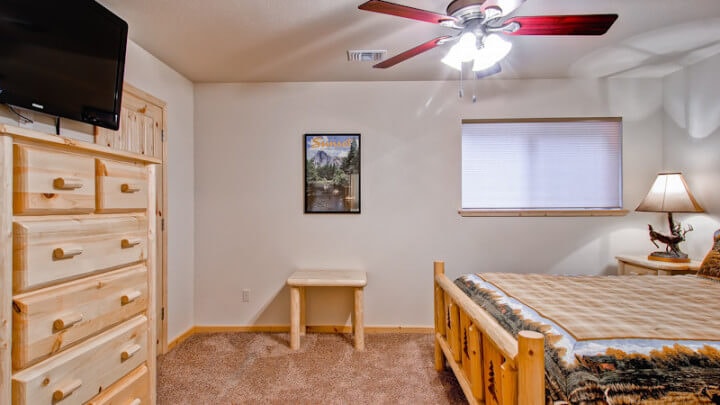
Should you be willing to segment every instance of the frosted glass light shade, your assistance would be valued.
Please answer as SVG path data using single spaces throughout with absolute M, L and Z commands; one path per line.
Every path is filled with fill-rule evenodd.
M 461 71 L 462 67 L 462 60 L 452 51 L 456 48 L 452 47 L 445 57 L 440 61 L 450 67 L 456 70 Z
M 459 57 L 461 61 L 465 62 L 472 61 L 477 51 L 477 38 L 474 33 L 466 32 L 460 38 L 457 44 L 452 47 L 455 48 L 457 56 Z
M 462 63 L 466 62 L 473 61 L 472 71 L 483 71 L 493 66 L 506 57 L 512 48 L 512 43 L 503 39 L 500 35 L 492 34 L 482 37 L 483 44 L 478 50 L 477 45 L 477 37 L 472 33 L 466 31 L 460 38 L 456 44 L 452 47 L 441 61 L 445 64 L 459 71 L 462 69 Z
M 636 209 L 636 211 L 647 212 L 704 212 L 704 209 L 698 203 L 689 189 L 681 173 L 659 173 L 647 195 Z
M 477 38 L 472 32 L 467 32 L 462 34 L 457 43 L 451 47 L 447 54 L 441 61 L 445 64 L 459 71 L 462 67 L 462 63 L 473 60 L 477 52 Z
M 505 58 L 512 48 L 512 43 L 503 39 L 498 34 L 490 34 L 484 38 L 483 42 L 484 46 L 476 52 L 472 70 L 475 71 L 482 71 L 487 69 L 494 65 L 504 58 Z

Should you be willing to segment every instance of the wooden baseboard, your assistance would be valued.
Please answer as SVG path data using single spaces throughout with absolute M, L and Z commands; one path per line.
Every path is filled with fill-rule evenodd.
M 168 352 L 181 343 L 196 333 L 195 331 L 195 327 L 192 327 L 179 336 L 168 343 L 167 347 L 167 351 L 166 354 Z
M 418 326 L 369 326 L 371 327 L 365 326 L 365 332 L 371 334 L 394 333 L 421 334 L 434 334 L 434 327 Z
M 290 325 L 264 325 L 232 326 L 228 325 L 226 326 L 195 326 L 190 329 L 171 341 L 168 345 L 168 352 L 194 334 L 206 333 L 241 332 L 250 333 L 289 333 Z M 433 327 L 416 326 L 365 326 L 364 330 L 366 334 L 398 333 L 414 333 L 430 334 L 434 333 Z M 348 325 L 307 325 L 307 333 L 352 333 L 352 327 Z

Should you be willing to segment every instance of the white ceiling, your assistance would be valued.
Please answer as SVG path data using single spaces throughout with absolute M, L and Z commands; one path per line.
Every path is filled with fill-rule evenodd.
M 130 39 L 194 82 L 369 81 L 428 80 L 456 80 L 458 73 L 439 62 L 447 48 L 439 47 L 387 69 L 373 69 L 371 62 L 348 62 L 346 50 L 386 50 L 389 57 L 441 35 L 453 34 L 457 31 L 432 24 L 357 9 L 364 0 L 98 0 L 128 22 Z M 616 13 L 620 17 L 605 35 L 593 37 L 579 36 L 512 36 L 513 50 L 502 64 L 503 72 L 492 78 L 507 79 L 626 76 L 659 77 L 720 52 L 720 0 L 527 0 L 515 15 L 534 15 Z M 399 4 L 444 13 L 448 0 L 392 0 Z

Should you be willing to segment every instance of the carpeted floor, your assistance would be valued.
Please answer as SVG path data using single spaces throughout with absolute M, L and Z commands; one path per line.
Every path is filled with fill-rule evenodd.
M 336 334 L 309 334 L 301 338 L 301 349 L 292 352 L 288 346 L 289 335 L 285 333 L 214 333 L 194 335 L 158 359 L 158 400 L 159 404 L 338 404 L 462 404 L 466 403 L 462 392 L 451 371 L 436 372 L 434 368 L 432 334 L 366 334 L 366 351 L 355 352 L 350 335 Z

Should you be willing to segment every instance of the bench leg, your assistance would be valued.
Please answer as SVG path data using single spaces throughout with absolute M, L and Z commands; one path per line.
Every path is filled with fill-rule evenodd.
M 306 333 L 306 287 L 300 287 L 300 325 L 299 330 L 300 336 L 304 336 Z
M 354 315 L 353 326 L 354 332 L 355 346 L 356 350 L 360 351 L 364 350 L 364 326 L 363 293 L 364 289 L 362 287 L 358 287 L 354 289 Z
M 293 350 L 297 350 L 300 345 L 300 297 L 300 289 L 297 287 L 290 287 L 290 335 L 290 348 Z

